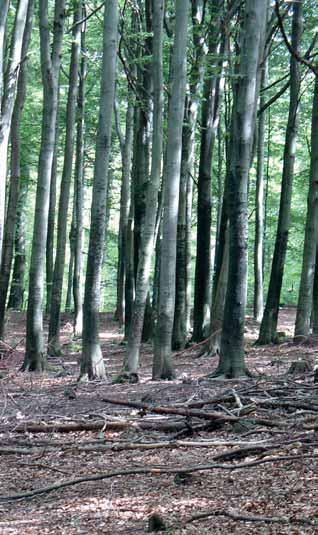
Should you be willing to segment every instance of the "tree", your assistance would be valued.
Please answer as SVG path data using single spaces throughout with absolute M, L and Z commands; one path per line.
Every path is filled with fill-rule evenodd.
M 69 75 L 69 83 L 66 116 L 66 130 L 64 154 L 64 161 L 62 177 L 60 188 L 60 193 L 58 215 L 56 252 L 53 277 L 53 283 L 51 295 L 50 320 L 49 326 L 48 351 L 51 354 L 59 354 L 61 350 L 59 337 L 60 333 L 60 318 L 62 291 L 65 260 L 65 253 L 67 233 L 67 214 L 69 202 L 71 181 L 72 175 L 75 131 L 76 119 L 76 111 L 81 42 L 81 21 L 83 12 L 82 7 L 82 2 L 78 0 L 74 7 L 74 13 L 71 57 Z
M 238 92 L 234 95 L 233 112 L 233 124 L 231 145 L 228 199 L 229 207 L 229 266 L 227 290 L 221 340 L 220 357 L 216 375 L 223 375 L 227 377 L 237 377 L 247 374 L 244 359 L 244 330 L 247 282 L 247 228 L 248 218 L 247 214 L 248 182 L 255 126 L 256 106 L 259 88 L 258 82 L 259 66 L 263 56 L 266 24 L 266 18 L 267 4 L 261 0 L 247 0 L 245 5 L 244 20 L 241 32 L 242 40 Z M 253 41 L 253 48 L 249 45 Z
M 82 27 L 81 44 L 82 55 L 81 59 L 79 88 L 78 93 L 78 110 L 77 125 L 76 148 L 74 187 L 74 214 L 75 218 L 74 229 L 74 262 L 73 285 L 74 313 L 74 334 L 78 336 L 82 334 L 83 319 L 82 306 L 81 278 L 82 270 L 82 255 L 83 233 L 83 218 L 84 186 L 84 160 L 85 138 L 85 110 L 86 98 L 85 94 L 87 70 L 87 63 L 85 45 L 85 36 L 86 28 Z
M 1 78 L 0 87 L 0 188 L 0 259 L 2 255 L 3 238 L 5 214 L 5 204 L 6 182 L 8 147 L 12 116 L 13 112 L 19 71 L 21 59 L 23 39 L 28 7 L 28 0 L 19 0 L 17 7 L 13 30 L 12 32 L 10 50 L 8 62 L 4 71 L 3 58 L 3 45 L 5 25 L 9 2 L 5 1 L 1 2 L 0 11 L 0 80 Z
M 299 101 L 300 81 L 300 68 L 299 63 L 295 56 L 291 54 L 290 61 L 290 97 L 288 119 L 286 131 L 280 204 L 274 252 L 269 286 L 263 318 L 261 324 L 258 342 L 261 344 L 271 343 L 275 340 L 276 334 L 281 289 L 282 284 L 290 223 L 290 214 L 295 158 L 297 129 L 297 116 Z M 302 1 L 293 3 L 292 37 L 291 44 L 293 50 L 299 53 L 300 41 L 302 33 Z
M 54 30 L 52 50 L 51 51 L 48 11 L 48 0 L 40 0 L 39 5 L 40 33 L 40 47 L 43 89 L 43 106 L 41 142 L 38 171 L 38 180 L 37 184 L 31 259 L 30 263 L 27 318 L 26 349 L 25 357 L 22 369 L 30 371 L 41 371 L 45 369 L 46 363 L 44 351 L 43 328 L 43 276 L 48 216 L 50 183 L 54 148 L 58 99 L 58 86 L 64 28 L 65 8 L 65 0 L 56 0 L 54 14 Z
M 21 171 L 21 120 L 26 94 L 27 72 L 27 60 L 24 59 L 20 67 L 17 84 L 17 92 L 11 120 L 11 168 L 7 209 L 3 240 L 2 258 L 0 272 L 0 337 L 4 338 L 5 322 L 5 313 L 8 289 L 13 256 L 14 240 L 16 226 L 17 212 L 20 193 Z M 22 58 L 26 58 L 31 36 L 32 24 L 34 8 L 34 4 L 33 0 L 29 0 L 28 9 L 25 25 L 21 53 Z
M 213 152 L 219 118 L 220 96 L 220 78 L 219 73 L 213 73 L 210 65 L 203 88 L 203 101 L 201 109 L 201 137 L 198 179 L 197 224 L 197 235 L 195 277 L 194 302 L 193 340 L 199 342 L 207 335 L 211 317 L 211 260 L 212 186 L 212 166 Z M 211 57 L 215 56 L 219 42 L 219 33 L 224 1 L 220 0 L 214 0 L 211 4 L 211 18 L 213 22 L 210 31 L 208 52 Z M 224 52 L 224 37 L 220 53 Z
M 184 113 L 184 105 L 186 78 L 186 52 L 189 3 L 183 0 L 176 0 L 175 4 L 176 8 L 174 44 L 171 69 L 171 95 L 169 105 L 167 147 L 163 181 L 164 185 L 162 240 L 160 267 L 158 318 L 156 329 L 154 346 L 153 379 L 171 379 L 174 375 L 171 360 L 171 345 L 175 299 L 175 282 L 176 248 L 177 226 L 179 195 L 182 133 L 182 128 Z
M 103 45 L 103 56 L 98 126 L 97 130 L 92 202 L 91 209 L 91 220 L 83 309 L 83 344 L 80 375 L 82 380 L 93 379 L 104 379 L 106 374 L 102 353 L 99 341 L 99 316 L 101 271 L 103 258 L 106 221 L 107 188 L 108 170 L 111 142 L 111 133 L 114 102 L 118 31 L 118 0 L 109 0 L 106 6 L 104 16 Z
M 309 179 L 309 186 L 307 204 L 307 212 L 304 244 L 303 253 L 303 260 L 296 317 L 295 330 L 295 339 L 299 336 L 308 336 L 310 332 L 310 327 L 313 296 L 313 286 L 315 270 L 317 245 L 318 217 L 318 76 L 316 76 L 313 100 L 311 134 L 310 168 Z
M 147 184 L 145 217 L 142 230 L 137 272 L 135 296 L 129 333 L 126 360 L 129 373 L 136 374 L 139 366 L 139 354 L 147 297 L 149 289 L 149 281 L 154 243 L 161 170 L 163 135 L 163 47 L 163 26 L 164 4 L 163 0 L 154 0 L 152 5 L 153 9 L 152 18 L 154 34 L 153 39 L 153 59 L 152 70 L 154 99 L 153 108 L 153 127 L 152 150 L 151 177 Z

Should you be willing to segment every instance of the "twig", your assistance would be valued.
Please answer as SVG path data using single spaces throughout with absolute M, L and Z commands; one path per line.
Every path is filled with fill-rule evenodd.
M 224 516 L 236 521 L 253 522 L 270 523 L 287 524 L 306 525 L 317 526 L 318 524 L 306 518 L 275 517 L 265 517 L 253 515 L 246 515 L 235 513 L 230 511 L 222 510 L 217 510 L 213 511 L 208 511 L 196 514 L 184 521 L 184 525 L 195 521 L 200 520 L 214 516 Z

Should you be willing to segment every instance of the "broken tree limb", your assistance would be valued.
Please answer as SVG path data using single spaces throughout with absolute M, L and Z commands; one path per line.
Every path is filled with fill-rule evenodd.
M 164 415 L 168 415 L 170 414 L 188 417 L 194 417 L 212 421 L 217 421 L 233 423 L 240 421 L 244 421 L 246 418 L 228 414 L 224 414 L 216 411 L 210 411 L 208 412 L 197 409 L 192 409 L 177 407 L 157 407 L 140 402 L 134 402 L 110 398 L 103 398 L 100 400 L 106 403 L 119 405 L 133 408 L 147 413 L 147 412 Z M 269 427 L 285 427 L 286 424 L 283 421 L 271 420 L 263 418 L 248 418 L 251 422 L 253 419 L 253 423 L 263 425 Z
M 100 420 L 102 421 L 86 422 L 55 422 L 51 423 L 37 422 L 24 422 L 13 428 L 12 431 L 19 433 L 65 433 L 87 431 L 99 431 L 103 430 L 108 431 L 122 431 L 127 429 L 156 430 L 164 432 L 171 432 L 186 429 L 186 425 L 184 422 L 152 421 L 142 421 L 138 420 L 134 421 L 110 421 Z
M 188 519 L 183 523 L 185 525 L 192 522 L 208 518 L 212 516 L 224 516 L 236 521 L 268 523 L 289 524 L 303 525 L 318 526 L 318 524 L 304 517 L 300 518 L 280 517 L 265 517 L 253 515 L 246 515 L 235 513 L 230 511 L 222 510 L 217 510 L 213 511 L 208 511 L 200 513 L 194 515 Z

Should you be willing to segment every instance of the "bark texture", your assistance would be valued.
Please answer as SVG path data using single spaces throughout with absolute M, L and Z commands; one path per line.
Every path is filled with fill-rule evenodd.
M 172 86 L 169 106 L 166 163 L 164 171 L 164 188 L 162 238 L 160 269 L 158 316 L 155 338 L 153 369 L 153 379 L 171 379 L 174 375 L 171 359 L 171 344 L 175 303 L 175 283 L 177 225 L 179 197 L 182 133 L 182 128 L 184 113 L 184 107 L 186 76 L 186 55 L 189 2 L 184 0 L 176 0 L 175 32 L 171 74 Z
M 99 116 L 97 132 L 92 204 L 91 209 L 91 222 L 88 253 L 83 311 L 83 345 L 80 375 L 82 380 L 93 379 L 105 379 L 106 373 L 99 338 L 99 315 L 101 283 L 101 274 L 104 250 L 104 243 L 106 220 L 107 191 L 112 121 L 114 102 L 118 31 L 118 0 L 109 0 L 105 8 L 103 38 L 103 56 Z
M 283 277 L 285 260 L 287 248 L 290 223 L 290 213 L 295 159 L 297 128 L 297 114 L 299 101 L 300 81 L 300 68 L 298 60 L 291 54 L 290 61 L 290 97 L 289 110 L 285 142 L 283 168 L 282 183 L 277 231 L 270 278 L 268 293 L 258 341 L 261 344 L 267 344 L 275 341 L 277 327 L 279 306 Z M 292 37 L 291 41 L 293 50 L 299 53 L 300 43 L 302 32 L 302 12 L 303 8 L 302 1 L 293 3 Z
M 46 0 L 40 0 L 39 5 L 40 27 L 40 45 L 43 91 L 43 108 L 41 142 L 39 161 L 32 247 L 29 275 L 29 283 L 26 338 L 26 352 L 22 369 L 32 371 L 42 371 L 46 366 L 46 359 L 44 353 L 43 326 L 43 276 L 45 261 L 45 256 L 49 203 L 49 197 L 53 155 L 54 151 L 56 120 L 58 103 L 58 85 L 64 27 L 65 7 L 65 0 L 56 0 L 54 15 L 54 30 L 53 44 L 51 51 L 48 12 L 48 4 Z
M 229 205 L 229 272 L 222 332 L 219 363 L 216 374 L 228 377 L 237 377 L 247 374 L 244 359 L 244 329 L 246 302 L 247 278 L 247 228 L 248 218 L 247 214 L 248 180 L 255 127 L 255 112 L 258 95 L 258 86 L 257 81 L 259 64 L 263 54 L 265 36 L 266 4 L 263 0 L 246 0 L 242 33 L 241 57 L 239 73 L 240 77 L 238 92 L 235 96 L 233 111 L 233 123 L 228 195 Z M 253 41 L 253 48 L 249 45 Z
M 310 328 L 313 294 L 313 287 L 316 259 L 318 224 L 318 78 L 316 75 L 312 112 L 311 139 L 311 156 L 308 197 L 307 202 L 307 213 L 304 244 L 302 269 L 297 309 L 295 328 L 295 337 L 302 336 L 308 336 L 310 333 Z

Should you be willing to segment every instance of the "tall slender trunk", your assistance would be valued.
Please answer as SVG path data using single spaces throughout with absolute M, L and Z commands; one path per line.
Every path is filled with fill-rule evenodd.
M 121 196 L 118 247 L 118 267 L 117 290 L 117 295 L 116 318 L 121 326 L 125 323 L 125 299 L 126 263 L 126 253 L 127 231 L 128 221 L 130 206 L 130 184 L 131 166 L 133 142 L 133 128 L 134 106 L 132 91 L 128 91 L 128 102 L 126 114 L 126 120 L 125 137 L 122 149 L 122 175 Z
M 153 379 L 169 379 L 173 377 L 174 373 L 171 360 L 171 346 L 175 301 L 176 242 L 180 180 L 182 132 L 186 79 L 186 57 L 189 2 L 184 0 L 176 0 L 175 32 L 171 71 L 172 86 L 169 107 L 166 163 L 164 170 L 164 199 L 163 203 L 164 211 L 163 219 L 159 293 L 158 316 L 154 346 Z
M 4 81 L 3 77 L 4 69 L 4 51 L 5 37 L 6 23 L 8 11 L 10 0 L 2 0 L 0 3 L 0 117 L 2 113 L 2 102 L 4 91 Z
M 277 231 L 269 286 L 264 314 L 260 328 L 258 343 L 263 344 L 271 343 L 275 340 L 278 318 L 279 305 L 284 269 L 290 223 L 290 215 L 295 158 L 297 129 L 298 126 L 297 115 L 299 100 L 300 82 L 300 69 L 298 61 L 292 54 L 290 60 L 290 95 L 289 110 L 285 142 L 283 168 L 282 183 Z M 302 1 L 293 3 L 292 38 L 292 47 L 294 51 L 299 52 L 302 29 L 302 12 L 303 8 Z
M 220 76 L 209 76 L 205 81 L 203 91 L 203 99 L 201 115 L 201 138 L 198 183 L 197 222 L 196 256 L 195 275 L 194 298 L 193 327 L 193 340 L 200 342 L 207 334 L 210 323 L 211 289 L 211 248 L 212 198 L 212 164 L 214 144 L 219 116 L 220 88 Z M 209 54 L 213 57 L 216 52 L 219 41 L 219 32 L 222 10 L 224 2 L 220 0 L 214 0 L 211 6 L 211 10 L 215 24 L 212 28 L 209 40 Z M 225 42 L 223 38 L 220 55 L 223 55 Z
M 203 17 L 204 12 L 202 0 L 195 0 L 192 4 L 193 42 L 194 44 L 195 56 L 190 83 L 190 95 L 186 97 L 184 124 L 183 129 L 179 205 L 177 233 L 176 287 L 175 309 L 172 342 L 173 349 L 181 349 L 185 347 L 187 336 L 187 287 L 189 283 L 188 279 L 187 258 L 189 243 L 187 239 L 187 230 L 190 224 L 186 219 L 190 215 L 188 203 L 188 183 L 192 181 L 195 145 L 195 133 L 200 101 L 199 97 L 204 75 L 204 64 L 205 54 L 204 54 Z
M 262 320 L 263 312 L 263 274 L 264 236 L 264 182 L 265 160 L 265 135 L 266 113 L 265 111 L 260 114 L 258 124 L 257 147 L 257 161 L 256 182 L 255 205 L 255 230 L 254 253 L 254 319 L 259 322 Z M 266 58 L 262 71 L 261 86 L 261 91 L 266 87 L 268 63 Z M 260 108 L 261 110 L 266 100 L 264 91 L 262 91 L 260 101 Z
M 48 0 L 40 0 L 39 5 L 40 27 L 40 44 L 43 90 L 43 104 L 42 127 L 35 210 L 31 259 L 30 263 L 26 339 L 26 352 L 22 369 L 32 371 L 42 371 L 46 366 L 46 359 L 44 355 L 43 324 L 43 275 L 44 271 L 49 202 L 50 184 L 55 138 L 55 134 L 58 100 L 58 86 L 64 28 L 65 0 L 56 0 L 54 15 L 54 31 L 53 44 L 51 49 L 48 14 Z
M 312 308 L 313 294 L 313 285 L 315 269 L 317 245 L 318 221 L 318 76 L 316 76 L 312 111 L 311 140 L 311 159 L 309 181 L 309 187 L 307 203 L 307 213 L 303 254 L 303 260 L 295 326 L 295 337 L 300 336 L 308 336 L 310 332 L 310 324 Z
M 129 334 L 126 360 L 129 373 L 136 374 L 139 366 L 139 356 L 147 298 L 149 290 L 149 281 L 154 244 L 161 169 L 163 134 L 163 53 L 162 45 L 163 37 L 164 0 L 153 0 L 153 60 L 152 71 L 154 94 L 153 119 L 152 158 L 150 179 L 147 184 L 145 217 L 139 253 L 136 283 L 136 291 Z
M 17 209 L 15 236 L 14 245 L 15 253 L 12 277 L 9 300 L 8 301 L 8 308 L 12 308 L 18 310 L 22 310 L 24 302 L 25 282 L 26 260 L 26 244 L 27 222 L 27 200 L 29 185 L 29 178 L 30 172 L 28 166 L 24 165 L 21 165 L 21 173 L 18 204 Z
M 57 185 L 57 169 L 59 146 L 59 108 L 60 110 L 59 101 L 59 95 L 58 97 L 58 106 L 56 123 L 54 147 L 50 185 L 49 211 L 48 216 L 48 225 L 46 243 L 46 313 L 50 314 L 51 296 L 52 292 L 54 265 L 55 251 L 55 231 L 56 209 Z
M 4 231 L 2 257 L 0 273 L 0 337 L 4 338 L 5 320 L 5 311 L 11 268 L 12 264 L 17 211 L 19 196 L 21 172 L 21 144 L 20 125 L 26 93 L 26 84 L 27 66 L 26 61 L 23 61 L 19 73 L 17 87 L 17 94 L 12 115 L 11 132 L 11 168 L 8 200 L 7 213 Z M 30 41 L 34 8 L 34 1 L 30 0 L 28 10 L 23 39 L 21 54 L 23 58 L 26 56 Z
M 98 378 L 103 380 L 106 375 L 102 353 L 99 340 L 99 323 L 100 289 L 101 274 L 104 250 L 104 244 L 106 221 L 108 170 L 111 142 L 112 119 L 114 102 L 118 31 L 118 0 L 109 0 L 105 8 L 103 42 L 103 56 L 101 86 L 99 116 L 96 141 L 96 147 L 91 214 L 91 222 L 85 286 L 85 292 L 83 310 L 83 346 L 80 375 L 82 380 Z
M 21 62 L 23 38 L 27 15 L 28 5 L 28 0 L 19 0 L 17 6 L 15 19 L 11 39 L 10 53 L 7 66 L 4 73 L 3 69 L 3 42 L 4 38 L 3 35 L 8 8 L 8 2 L 5 0 L 1 2 L 0 13 L 3 17 L 0 23 L 0 102 L 1 100 L 0 109 L 0 259 L 2 258 L 2 254 L 5 212 L 6 181 L 7 173 L 7 162 L 9 138 L 11 123 L 15 100 L 18 77 Z
M 50 355 L 60 354 L 61 350 L 60 343 L 60 321 L 61 305 L 65 259 L 65 254 L 67 235 L 67 215 L 69 202 L 73 163 L 74 143 L 76 119 L 76 108 L 78 88 L 78 80 L 80 56 L 81 30 L 81 24 L 78 24 L 82 18 L 82 4 L 79 0 L 74 11 L 73 34 L 69 78 L 69 83 L 66 116 L 66 133 L 64 153 L 64 161 L 60 191 L 57 228 L 57 240 L 51 299 L 48 343 L 48 351 Z
M 74 263 L 73 286 L 74 312 L 73 330 L 75 335 L 78 336 L 82 334 L 83 322 L 82 299 L 81 288 L 82 260 L 83 228 L 84 181 L 84 160 L 85 138 L 85 84 L 87 73 L 87 63 L 85 45 L 85 28 L 82 28 L 81 43 L 82 54 L 81 61 L 77 111 L 78 115 L 77 120 L 76 152 L 75 163 L 74 186 L 75 223 L 74 242 Z
M 234 95 L 232 140 L 231 145 L 231 157 L 228 194 L 229 208 L 229 268 L 228 281 L 221 339 L 220 358 L 216 374 L 228 377 L 236 377 L 247 374 L 244 359 L 244 333 L 247 281 L 247 229 L 248 219 L 247 212 L 248 190 L 248 181 L 255 127 L 255 112 L 258 96 L 259 86 L 257 82 L 259 65 L 263 55 L 265 36 L 267 3 L 262 0 L 247 0 L 245 4 L 244 21 L 241 31 L 242 42 L 241 47 L 241 58 L 239 71 L 238 92 Z M 253 47 L 249 46 L 252 41 Z
M 312 314 L 312 333 L 315 337 L 316 336 L 318 335 L 318 246 L 316 246 L 316 250 L 315 269 L 313 285 L 313 293 Z

